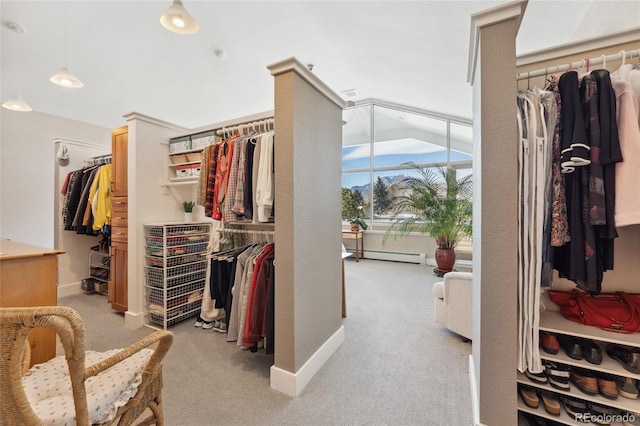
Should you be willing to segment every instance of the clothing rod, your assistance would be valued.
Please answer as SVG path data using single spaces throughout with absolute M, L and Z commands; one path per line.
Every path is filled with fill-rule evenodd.
M 219 135 L 233 131 L 238 131 L 245 127 L 249 128 L 253 126 L 270 125 L 274 125 L 274 119 L 272 116 L 271 118 L 267 118 L 260 120 L 256 120 L 239 123 L 235 124 L 231 126 L 224 126 L 216 131 L 216 134 Z
M 64 143 L 72 145 L 81 146 L 100 149 L 106 149 L 108 150 L 112 147 L 109 145 L 105 145 L 82 141 L 73 139 L 56 137 L 51 139 L 52 143 L 56 144 L 57 143 Z
M 606 66 L 606 62 L 624 60 L 625 63 L 632 58 L 640 58 L 640 49 L 635 50 L 621 51 L 617 53 L 609 55 L 602 55 L 598 57 L 587 59 L 586 58 L 579 61 L 526 72 L 518 73 L 516 75 L 516 79 L 520 80 L 533 78 L 570 70 L 576 70 L 586 68 L 591 70 L 594 66 L 602 64 Z

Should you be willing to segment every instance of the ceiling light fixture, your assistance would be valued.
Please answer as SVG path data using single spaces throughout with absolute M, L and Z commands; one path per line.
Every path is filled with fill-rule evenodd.
M 67 18 L 67 3 L 65 2 L 65 22 L 64 26 L 65 32 L 65 66 L 59 71 L 50 77 L 50 81 L 57 85 L 64 87 L 71 88 L 80 88 L 85 85 L 69 70 L 68 65 L 68 41 Z
M 16 35 L 16 96 L 7 100 L 2 103 L 2 107 L 15 111 L 25 112 L 32 111 L 31 107 L 24 101 L 22 99 L 19 94 L 20 91 L 19 86 L 19 43 Z M 25 33 L 25 29 L 19 24 L 13 22 L 9 22 L 5 25 L 17 34 Z
M 199 24 L 186 10 L 183 5 L 181 0 L 174 0 L 173 3 L 161 17 L 160 19 L 161 25 L 170 31 L 181 34 L 193 34 L 199 30 Z

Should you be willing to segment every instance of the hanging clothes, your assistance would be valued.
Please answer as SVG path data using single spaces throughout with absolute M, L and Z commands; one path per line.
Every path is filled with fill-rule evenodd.
M 616 97 L 616 107 L 619 142 L 622 156 L 624 161 L 616 163 L 615 170 L 615 222 L 616 228 L 640 223 L 640 198 L 638 194 L 638 186 L 640 182 L 640 101 L 640 89 L 636 96 L 632 83 L 623 78 L 628 77 L 632 71 L 627 68 L 625 72 L 612 77 L 612 82 Z M 639 87 L 640 88 L 640 71 L 637 71 Z

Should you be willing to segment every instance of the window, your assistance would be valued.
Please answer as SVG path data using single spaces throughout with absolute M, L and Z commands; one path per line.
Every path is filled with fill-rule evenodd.
M 439 116 L 422 111 L 374 102 L 354 107 L 344 111 L 343 118 L 346 123 L 343 127 L 342 179 L 343 195 L 343 219 L 348 219 L 354 212 L 355 203 L 359 210 L 355 213 L 373 223 L 387 221 L 391 218 L 390 201 L 393 196 L 394 185 L 404 177 L 415 172 L 405 163 L 412 162 L 424 167 L 448 166 L 466 174 L 471 173 L 472 151 L 472 130 L 470 121 Z M 345 196 L 351 205 L 345 209 Z

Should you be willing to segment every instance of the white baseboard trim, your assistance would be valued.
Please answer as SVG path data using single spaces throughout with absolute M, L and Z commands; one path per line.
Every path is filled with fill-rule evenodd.
M 132 330 L 140 328 L 144 326 L 144 314 L 141 312 L 137 313 L 130 311 L 125 311 L 125 327 Z
M 83 293 L 81 286 L 81 282 L 74 282 L 76 283 L 65 284 L 57 287 L 57 297 L 59 298 Z
M 471 392 L 473 419 L 474 426 L 486 426 L 479 422 L 480 416 L 477 385 L 475 372 L 475 368 L 473 360 L 473 355 L 469 355 L 469 372 Z
M 410 263 L 425 264 L 425 253 L 398 253 L 394 252 L 372 251 L 365 251 L 365 258 L 370 259 L 379 260 L 394 261 Z
M 295 374 L 272 365 L 270 371 L 270 387 L 275 390 L 292 397 L 297 397 L 314 376 L 344 341 L 344 325 L 340 327 L 303 365 Z

